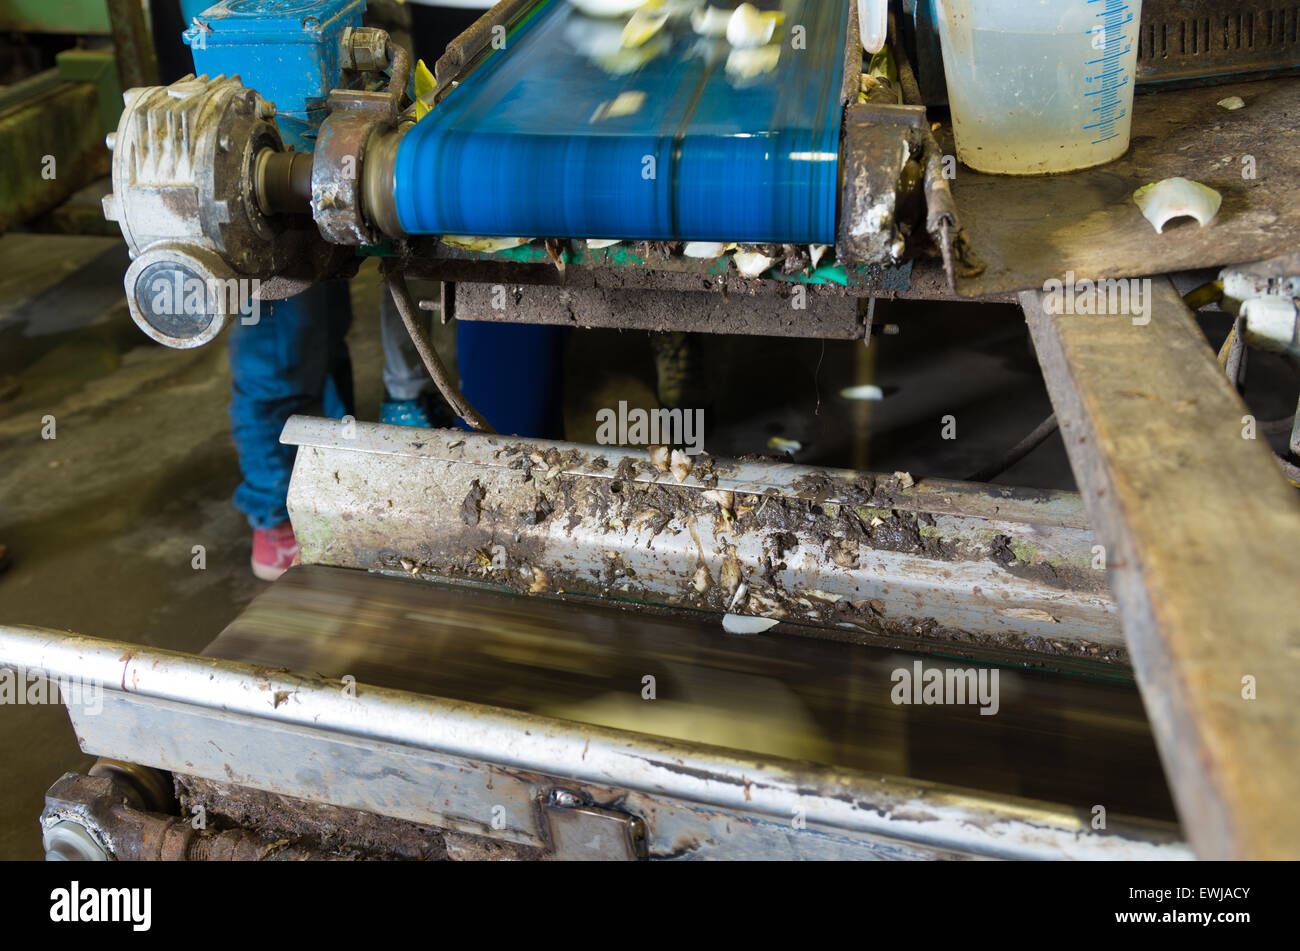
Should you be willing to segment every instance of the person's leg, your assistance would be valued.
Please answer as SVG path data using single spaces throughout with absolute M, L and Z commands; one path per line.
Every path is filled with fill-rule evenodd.
M 380 323 L 384 357 L 383 381 L 384 395 L 380 416 L 380 423 L 428 428 L 433 426 L 445 428 L 454 425 L 454 414 L 438 392 L 413 343 L 388 290 L 385 286 L 381 292 Z M 417 319 L 421 320 L 427 334 L 430 322 L 424 312 L 417 312 Z
M 288 520 L 286 497 L 296 448 L 279 444 L 279 436 L 288 417 L 297 413 L 340 416 L 351 412 L 352 387 L 345 335 L 352 316 L 345 283 L 319 285 L 288 301 L 262 302 L 259 322 L 245 325 L 237 321 L 230 334 L 229 354 L 232 377 L 231 419 L 233 436 L 244 480 L 234 493 L 234 504 L 248 519 L 255 531 L 254 572 L 268 579 L 286 567 L 296 550 Z
M 433 382 L 423 364 L 388 290 L 383 287 L 380 311 L 381 334 L 384 356 L 383 382 L 387 401 L 416 401 Z M 422 311 L 416 315 L 427 326 L 429 322 Z
M 457 321 L 458 365 L 462 391 L 469 402 L 501 433 L 540 438 L 563 439 L 563 354 L 567 337 L 566 328 L 508 323 Z

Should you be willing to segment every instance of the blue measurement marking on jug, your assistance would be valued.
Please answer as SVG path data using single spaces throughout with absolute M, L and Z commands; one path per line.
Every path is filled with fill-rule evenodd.
M 1085 99 L 1091 100 L 1091 121 L 1083 128 L 1094 136 L 1092 144 L 1097 145 L 1124 133 L 1115 127 L 1127 114 L 1120 91 L 1133 80 L 1124 62 L 1133 47 L 1129 30 L 1134 18 L 1126 0 L 1086 0 L 1090 6 L 1101 6 L 1095 15 L 1101 23 L 1087 31 L 1092 37 L 1092 45 L 1099 57 L 1085 63 L 1095 71 L 1083 78 L 1088 88 L 1084 93 Z

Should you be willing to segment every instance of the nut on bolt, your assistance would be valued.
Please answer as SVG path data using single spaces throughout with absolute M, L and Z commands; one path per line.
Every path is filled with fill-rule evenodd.
M 340 39 L 342 68 L 366 72 L 382 71 L 390 65 L 389 47 L 389 36 L 386 31 L 377 28 L 365 27 L 355 28 L 349 27 L 344 29 Z

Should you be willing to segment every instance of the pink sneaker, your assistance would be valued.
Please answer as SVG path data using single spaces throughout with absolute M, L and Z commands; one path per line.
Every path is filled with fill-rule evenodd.
M 294 562 L 298 554 L 298 545 L 290 522 L 286 521 L 278 526 L 264 529 L 255 529 L 251 564 L 254 575 L 263 581 L 273 581 L 280 577 Z

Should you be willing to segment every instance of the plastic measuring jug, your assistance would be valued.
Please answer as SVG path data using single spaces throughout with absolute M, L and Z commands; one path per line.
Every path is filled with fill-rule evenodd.
M 1141 0 L 936 0 L 936 10 L 958 158 L 973 169 L 989 173 L 1032 174 L 1069 171 L 1111 161 L 1126 152 L 1129 143 Z

